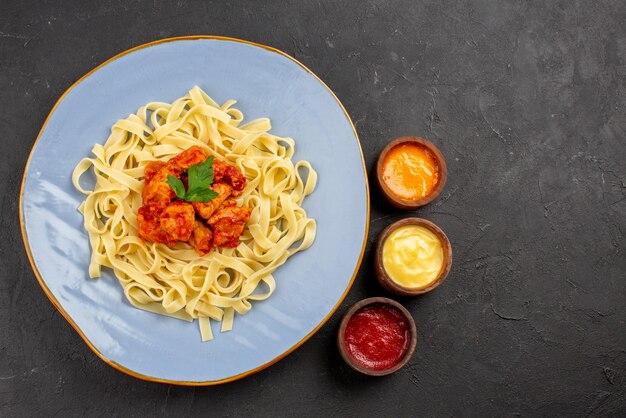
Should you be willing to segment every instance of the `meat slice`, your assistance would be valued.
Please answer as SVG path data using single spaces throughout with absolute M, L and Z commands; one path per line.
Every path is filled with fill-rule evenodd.
M 209 219 L 216 209 L 230 196 L 232 191 L 232 187 L 224 183 L 216 183 L 218 184 L 213 184 L 210 188 L 219 194 L 212 200 L 208 202 L 192 202 L 194 208 L 198 215 L 205 219 Z
M 250 216 L 251 209 L 246 207 L 226 206 L 219 209 L 209 218 L 208 223 L 213 229 L 213 244 L 216 246 L 236 247 L 238 244 L 238 240 L 243 232 L 244 227 Z
M 144 171 L 145 176 L 144 180 L 147 185 L 157 173 L 166 166 L 166 163 L 159 161 L 152 161 L 145 166 Z
M 150 175 L 150 179 L 145 186 L 142 195 L 144 206 L 149 206 L 152 211 L 159 212 L 163 210 L 175 197 L 175 193 L 167 183 L 167 178 L 169 174 L 179 178 L 182 170 L 176 166 L 170 167 L 168 163 L 155 173 L 151 173 L 149 169 L 146 173 L 146 176 Z M 146 168 L 150 167 L 149 164 Z
M 213 244 L 213 234 L 210 228 L 205 225 L 202 221 L 196 219 L 194 223 L 192 233 L 189 242 L 195 249 L 199 255 L 203 256 L 210 252 L 212 248 Z
M 233 188 L 232 194 L 237 197 L 240 193 L 245 188 L 247 181 L 245 177 L 237 168 L 219 160 L 215 160 L 213 164 L 214 176 L 214 182 L 219 183 L 223 182 L 228 184 Z
M 193 146 L 173 157 L 168 161 L 168 165 L 176 165 L 183 169 L 188 169 L 189 167 L 203 163 L 208 157 L 207 153 L 203 149 L 198 146 Z
M 168 205 L 163 211 L 160 217 L 160 226 L 167 236 L 168 240 L 173 243 L 177 241 L 188 241 L 191 235 L 195 219 L 195 215 L 193 207 L 190 203 L 179 201 L 175 201 Z
M 166 233 L 161 229 L 160 222 L 160 213 L 153 211 L 149 206 L 143 206 L 139 208 L 137 217 L 139 226 L 138 233 L 140 237 L 146 241 L 158 243 L 167 243 L 168 239 Z

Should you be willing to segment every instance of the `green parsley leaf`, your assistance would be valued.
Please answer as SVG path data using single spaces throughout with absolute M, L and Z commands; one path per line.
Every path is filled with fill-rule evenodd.
M 194 189 L 187 192 L 185 199 L 190 202 L 208 202 L 212 200 L 218 196 L 218 193 L 213 190 L 206 188 L 208 189 Z
M 172 175 L 168 175 L 167 180 L 168 185 L 173 189 L 176 195 L 179 199 L 184 199 L 186 194 L 184 185 L 181 180 Z
M 218 193 L 210 188 L 214 180 L 214 172 L 213 167 L 214 157 L 210 156 L 207 160 L 200 164 L 189 167 L 188 172 L 188 190 L 186 191 L 181 180 L 171 175 L 168 175 L 167 182 L 170 187 L 174 190 L 178 198 L 190 202 L 209 202 L 218 196 Z
M 190 167 L 188 171 L 189 186 L 189 190 L 199 188 L 205 189 L 212 185 L 214 176 L 213 168 L 212 168 L 214 160 L 213 156 L 210 156 L 207 160 L 200 164 Z

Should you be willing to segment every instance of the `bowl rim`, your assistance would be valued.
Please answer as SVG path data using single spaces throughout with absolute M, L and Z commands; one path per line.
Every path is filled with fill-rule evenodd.
M 359 301 L 350 307 L 343 317 L 337 335 L 337 343 L 340 354 L 346 363 L 353 369 L 363 374 L 371 376 L 383 376 L 391 374 L 399 370 L 407 363 L 414 353 L 417 341 L 417 332 L 415 322 L 410 312 L 397 301 L 384 297 L 371 297 Z M 345 341 L 345 332 L 348 322 L 357 312 L 366 307 L 378 304 L 390 306 L 398 310 L 409 324 L 410 340 L 409 346 L 403 358 L 395 365 L 387 369 L 381 370 L 374 370 L 364 367 L 354 359 L 347 349 Z
M 426 293 L 431 291 L 440 285 L 447 277 L 451 269 L 453 254 L 452 247 L 449 239 L 442 229 L 432 222 L 423 218 L 413 217 L 409 217 L 397 221 L 387 226 L 380 234 L 376 244 L 375 255 L 375 270 L 376 276 L 380 284 L 387 290 L 397 295 L 404 296 L 414 296 Z M 397 283 L 388 275 L 384 267 L 382 254 L 384 243 L 391 233 L 399 228 L 408 225 L 415 225 L 425 227 L 435 234 L 441 240 L 443 251 L 443 267 L 438 275 L 428 286 L 417 288 L 408 288 Z
M 447 167 L 445 158 L 437 146 L 431 142 L 421 137 L 413 136 L 402 136 L 388 143 L 381 151 L 377 160 L 376 167 L 376 176 L 377 182 L 382 193 L 386 200 L 392 205 L 400 209 L 411 210 L 427 205 L 438 197 L 444 189 L 447 179 Z M 390 150 L 404 143 L 412 143 L 421 145 L 431 151 L 435 157 L 439 168 L 440 176 L 436 188 L 428 195 L 423 198 L 416 200 L 408 200 L 402 199 L 394 195 L 383 179 L 383 163 L 386 156 Z

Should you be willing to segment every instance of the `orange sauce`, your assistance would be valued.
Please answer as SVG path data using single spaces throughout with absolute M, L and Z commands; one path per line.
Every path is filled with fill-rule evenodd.
M 404 143 L 394 147 L 388 152 L 383 161 L 383 179 L 393 195 L 401 199 L 412 201 L 424 198 L 432 193 L 437 186 L 440 176 L 438 163 L 434 154 L 424 146 L 414 143 Z

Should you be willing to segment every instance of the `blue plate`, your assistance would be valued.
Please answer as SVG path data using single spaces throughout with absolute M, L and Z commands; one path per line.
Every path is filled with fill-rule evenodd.
M 355 129 L 343 106 L 329 88 L 309 70 L 294 59 L 275 49 L 234 39 L 214 37 L 188 37 L 163 40 L 138 47 L 114 57 L 87 74 L 66 91 L 51 111 L 35 143 L 25 170 L 20 199 L 20 218 L 24 242 L 37 279 L 48 297 L 96 354 L 113 367 L 142 379 L 178 384 L 203 385 L 222 383 L 240 378 L 265 368 L 287 355 L 314 334 L 335 311 L 350 289 L 362 258 L 368 230 L 369 210 L 368 184 L 362 153 Z M 214 341 L 201 343 L 198 325 L 134 309 L 127 301 L 113 273 L 105 268 L 102 278 L 93 280 L 87 274 L 91 248 L 77 208 L 84 196 L 73 189 L 70 178 L 73 168 L 83 157 L 88 156 L 93 145 L 105 141 L 113 124 L 152 100 L 170 102 L 186 93 L 197 84 L 219 103 L 235 98 L 247 121 L 264 115 L 272 119 L 274 134 L 293 137 L 296 141 L 295 160 L 308 159 L 319 174 L 317 190 L 303 202 L 308 214 L 317 221 L 317 238 L 309 249 L 294 256 L 275 272 L 277 290 L 268 300 L 256 303 L 246 316 L 236 316 L 233 331 L 222 334 L 214 323 Z

